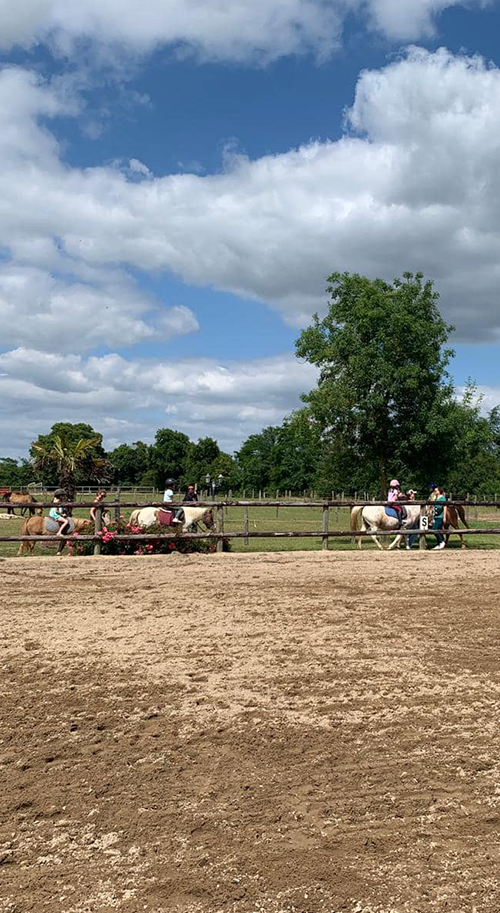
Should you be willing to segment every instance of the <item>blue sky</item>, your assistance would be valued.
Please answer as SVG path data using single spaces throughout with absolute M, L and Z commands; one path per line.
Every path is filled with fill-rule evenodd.
M 454 375 L 459 388 L 470 376 L 478 382 L 489 408 L 500 398 L 499 219 L 496 176 L 500 146 L 500 56 L 495 46 L 500 24 L 500 3 L 450 0 L 283 0 L 205 2 L 205 16 L 192 0 L 153 0 L 141 13 L 133 0 L 121 0 L 118 18 L 115 0 L 82 0 L 74 11 L 51 0 L 0 1 L 2 68 L 0 72 L 0 153 L 4 165 L 0 181 L 0 419 L 3 430 L 0 455 L 23 455 L 31 439 L 58 420 L 87 421 L 103 433 L 110 448 L 122 441 L 151 440 L 157 427 L 175 427 L 196 439 L 210 433 L 231 451 L 246 437 L 300 405 L 300 394 L 314 383 L 314 371 L 293 359 L 294 340 L 315 311 L 324 308 L 326 276 L 338 268 L 391 278 L 410 268 L 435 279 L 446 318 L 456 325 Z

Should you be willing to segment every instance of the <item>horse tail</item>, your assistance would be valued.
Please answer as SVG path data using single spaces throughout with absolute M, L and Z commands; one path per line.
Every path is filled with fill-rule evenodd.
M 466 519 L 465 509 L 463 505 L 456 505 L 456 510 L 460 519 L 466 528 L 469 529 L 470 527 Z
M 360 524 L 359 520 L 362 510 L 362 506 L 357 506 L 353 508 L 352 507 L 350 520 L 351 524 L 351 531 L 355 531 L 359 529 L 361 524 Z

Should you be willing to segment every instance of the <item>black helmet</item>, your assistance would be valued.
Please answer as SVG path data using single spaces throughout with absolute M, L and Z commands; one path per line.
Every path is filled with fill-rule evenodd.
M 175 485 L 176 483 L 175 479 L 169 478 L 167 478 L 165 484 L 168 485 Z
M 60 499 L 67 499 L 67 492 L 63 489 L 59 488 L 54 491 L 54 497 L 56 497 Z

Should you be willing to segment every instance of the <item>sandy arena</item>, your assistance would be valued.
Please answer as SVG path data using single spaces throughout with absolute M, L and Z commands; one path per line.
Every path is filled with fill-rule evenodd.
M 497 913 L 500 908 L 500 585 L 500 552 L 404 554 L 334 552 L 77 559 L 36 558 L 0 561 L 2 631 L 0 765 L 0 913 L 216 913 L 475 913 Z

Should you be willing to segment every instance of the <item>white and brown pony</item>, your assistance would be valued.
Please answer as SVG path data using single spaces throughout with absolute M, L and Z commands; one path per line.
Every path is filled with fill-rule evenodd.
M 187 533 L 192 526 L 198 523 L 202 523 L 207 529 L 214 530 L 213 512 L 211 507 L 194 507 L 186 505 L 182 507 L 184 517 L 181 523 L 172 525 L 172 532 Z M 146 507 L 132 512 L 129 521 L 131 525 L 136 525 L 142 528 L 148 528 L 154 526 L 161 525 L 160 511 L 171 512 L 166 508 L 160 508 Z
M 396 537 L 389 546 L 389 550 L 398 547 L 403 537 L 397 534 L 399 529 L 412 529 L 419 525 L 420 505 L 406 505 L 406 518 L 400 523 L 396 517 L 387 515 L 384 506 L 356 506 L 351 511 L 351 528 L 353 532 L 359 530 L 371 533 L 379 549 L 384 549 L 376 535 L 378 531 L 394 531 Z M 357 537 L 358 549 L 362 548 L 362 537 Z
M 25 536 L 53 536 L 57 534 L 58 525 L 55 521 L 48 517 L 36 515 L 25 520 L 21 529 L 20 535 Z M 92 525 L 90 520 L 78 518 L 69 518 L 70 526 L 68 534 L 83 532 L 89 529 Z M 36 542 L 22 541 L 17 555 L 25 555 L 27 552 L 32 556 Z M 66 546 L 66 539 L 62 538 L 59 540 L 53 540 L 53 547 L 57 547 L 57 554 L 61 554 Z

